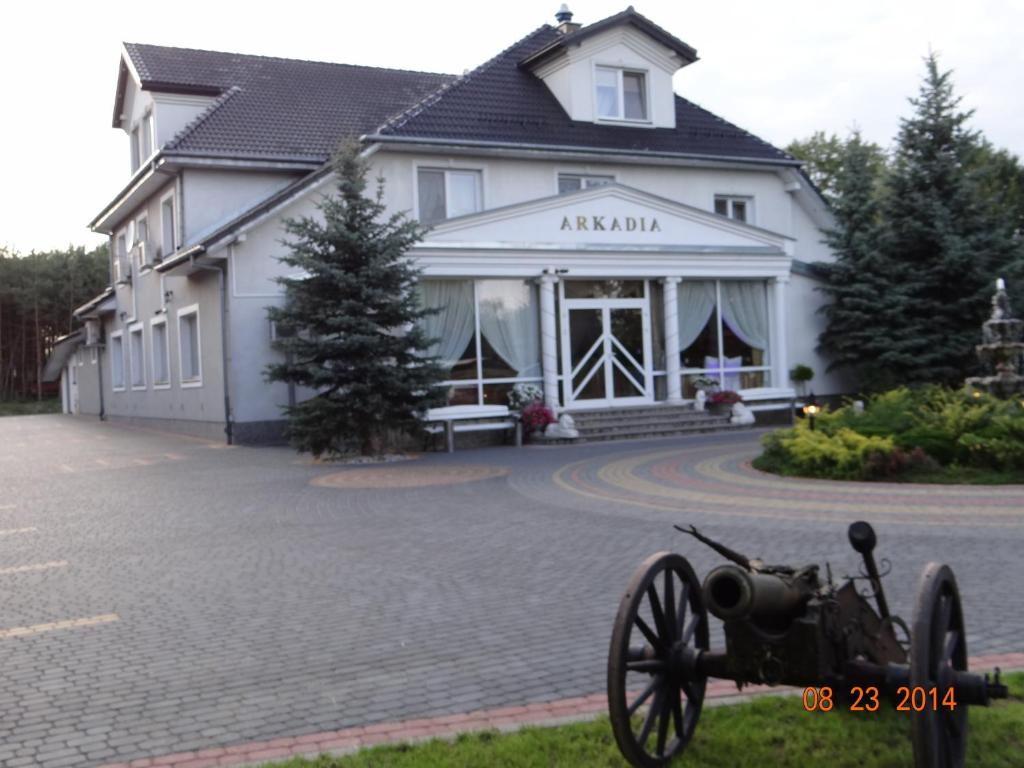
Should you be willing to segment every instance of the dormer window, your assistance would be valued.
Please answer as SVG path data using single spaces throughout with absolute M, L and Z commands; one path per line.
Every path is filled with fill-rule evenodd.
M 612 120 L 629 120 L 644 121 L 648 120 L 646 75 L 642 72 L 606 67 L 596 67 L 596 88 L 597 114 L 599 119 Z

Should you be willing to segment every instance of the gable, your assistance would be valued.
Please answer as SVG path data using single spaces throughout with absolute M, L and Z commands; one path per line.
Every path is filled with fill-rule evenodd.
M 475 243 L 487 247 L 515 247 L 529 241 L 535 247 L 545 246 L 563 249 L 612 248 L 619 250 L 663 250 L 786 253 L 791 249 L 791 239 L 783 235 L 722 217 L 710 212 L 672 201 L 619 184 L 611 184 L 448 220 L 434 227 L 423 241 L 426 246 Z

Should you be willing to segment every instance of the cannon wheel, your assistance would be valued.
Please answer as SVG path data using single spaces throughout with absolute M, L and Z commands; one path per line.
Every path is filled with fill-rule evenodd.
M 967 671 L 967 650 L 961 601 L 953 572 L 948 566 L 929 562 L 921 575 L 914 615 L 911 645 L 911 687 L 937 688 L 939 701 L 953 682 L 954 671 Z M 958 703 L 952 712 L 948 708 L 930 709 L 930 698 L 923 711 L 914 713 L 912 724 L 914 768 L 958 768 L 964 765 L 967 741 L 968 707 L 966 703 Z
M 615 738 L 624 757 L 636 768 L 663 766 L 684 750 L 692 735 L 700 715 L 707 679 L 697 668 L 699 652 L 709 647 L 708 619 L 699 582 L 689 562 L 678 554 L 659 552 L 647 558 L 634 573 L 618 609 L 610 645 L 608 667 L 609 712 Z

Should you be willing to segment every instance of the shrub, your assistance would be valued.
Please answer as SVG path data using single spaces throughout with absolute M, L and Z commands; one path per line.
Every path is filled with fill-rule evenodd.
M 798 383 L 805 383 L 811 381 L 814 376 L 814 372 L 811 367 L 803 364 L 799 364 L 790 369 L 789 376 L 792 381 Z
M 868 401 L 863 412 L 858 414 L 849 404 L 833 412 L 824 409 L 816 418 L 816 429 L 812 432 L 806 422 L 799 423 L 796 428 L 773 433 L 763 437 L 764 453 L 755 463 L 759 468 L 780 473 L 842 479 L 866 479 L 896 477 L 907 472 L 928 474 L 948 468 L 968 467 L 1015 472 L 1024 470 L 1024 402 L 1001 400 L 985 395 L 969 396 L 963 391 L 932 386 L 913 390 L 903 387 L 879 394 Z
M 812 430 L 803 422 L 799 422 L 794 428 L 771 433 L 762 438 L 766 457 L 770 464 L 781 468 L 784 473 L 839 479 L 861 479 L 888 474 L 895 448 L 892 438 L 864 436 L 844 426 L 832 434 L 819 430 Z
M 711 405 L 733 405 L 742 402 L 742 398 L 737 392 L 730 390 L 711 392 L 707 397 L 707 403 Z
M 539 402 L 533 402 L 524 408 L 521 415 L 521 420 L 527 434 L 540 430 L 541 431 L 549 424 L 558 422 L 551 409 Z

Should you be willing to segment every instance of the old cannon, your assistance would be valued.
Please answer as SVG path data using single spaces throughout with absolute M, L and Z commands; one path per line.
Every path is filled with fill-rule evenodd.
M 996 668 L 994 679 L 969 672 L 963 611 L 954 574 L 948 566 L 929 562 L 920 577 L 912 626 L 889 612 L 873 552 L 877 537 L 868 522 L 854 522 L 848 529 L 850 543 L 863 559 L 864 572 L 835 584 L 829 566 L 823 579 L 816 564 L 799 567 L 772 565 L 744 556 L 702 535 L 696 528 L 681 529 L 731 561 L 712 570 L 701 586 L 689 562 L 679 554 L 660 552 L 649 557 L 636 569 L 618 609 L 611 640 L 608 664 L 609 713 L 616 741 L 624 757 L 636 768 L 663 766 L 684 751 L 696 729 L 709 677 L 731 680 L 741 689 L 745 684 L 804 686 L 804 708 L 825 710 L 842 707 L 869 712 L 878 710 L 880 696 L 913 718 L 911 728 L 915 768 L 954 768 L 965 763 L 968 705 L 987 705 L 990 699 L 1008 696 Z M 725 651 L 710 649 L 708 611 L 724 622 Z

